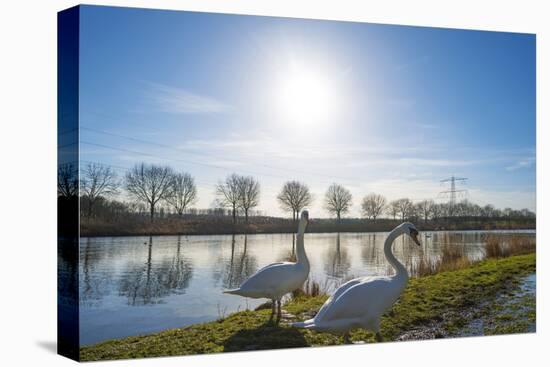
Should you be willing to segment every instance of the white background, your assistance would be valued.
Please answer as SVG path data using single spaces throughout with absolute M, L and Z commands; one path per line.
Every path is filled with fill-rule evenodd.
M 0 361 L 3 366 L 21 365 L 62 366 L 75 363 L 55 354 L 56 324 L 56 18 L 56 12 L 76 4 L 70 1 L 12 1 L 2 3 L 0 15 L 0 87 L 2 92 L 0 107 L 0 231 Z M 548 229 L 544 225 L 548 220 L 548 161 L 550 140 L 548 135 L 550 54 L 550 11 L 543 6 L 548 1 L 388 1 L 372 4 L 365 1 L 303 1 L 269 0 L 259 1 L 221 0 L 165 1 L 90 1 L 86 3 L 267 15 L 346 20 L 385 23 L 537 33 L 537 238 L 537 334 L 353 346 L 184 357 L 162 358 L 134 361 L 102 362 L 103 366 L 116 365 L 171 366 L 252 365 L 273 366 L 290 363 L 323 365 L 346 364 L 374 365 L 383 363 L 389 365 L 456 366 L 475 365 L 532 366 L 544 364 L 550 344 L 548 267 L 549 261 Z

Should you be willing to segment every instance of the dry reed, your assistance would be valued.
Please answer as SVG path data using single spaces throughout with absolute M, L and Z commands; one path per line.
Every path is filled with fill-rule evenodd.
M 500 258 L 529 253 L 536 251 L 536 241 L 533 237 L 522 235 L 499 235 L 491 234 L 485 237 L 485 254 L 486 258 Z
M 301 288 L 294 290 L 291 294 L 291 298 L 294 299 L 302 297 L 315 297 L 321 295 L 327 294 L 329 290 L 329 283 L 327 279 L 322 287 L 318 282 L 308 279 Z
M 411 268 L 411 275 L 418 277 L 435 274 L 440 272 L 461 269 L 470 266 L 474 261 L 467 256 L 465 245 L 453 243 L 450 236 L 446 235 L 443 239 L 441 253 L 439 257 L 429 257 L 422 253 L 418 260 Z M 500 258 L 530 253 L 536 251 L 536 241 L 534 237 L 523 235 L 505 235 L 489 234 L 484 239 L 484 246 L 485 252 L 484 257 L 479 260 L 490 258 Z

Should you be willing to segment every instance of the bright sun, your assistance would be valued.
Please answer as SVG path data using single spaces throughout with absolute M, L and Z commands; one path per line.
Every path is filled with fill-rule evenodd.
M 284 119 L 294 124 L 310 124 L 324 121 L 329 118 L 334 109 L 335 103 L 334 94 L 328 79 L 322 75 L 306 70 L 300 70 L 292 73 L 286 76 L 281 84 L 279 95 L 280 103 L 279 108 Z

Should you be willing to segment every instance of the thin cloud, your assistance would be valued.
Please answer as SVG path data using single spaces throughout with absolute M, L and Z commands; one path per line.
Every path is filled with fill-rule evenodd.
M 147 93 L 148 95 L 161 111 L 170 113 L 181 114 L 204 114 L 221 113 L 229 111 L 231 107 L 227 104 L 208 96 L 199 95 L 188 90 L 156 83 L 147 83 L 151 86 Z
M 508 171 L 513 171 L 524 168 L 528 168 L 534 165 L 535 161 L 535 157 L 529 157 L 524 159 L 520 160 L 513 164 L 504 168 Z
M 368 160 L 350 162 L 345 166 L 352 168 L 356 167 L 379 166 L 395 166 L 404 167 L 408 166 L 425 167 L 453 167 L 466 166 L 478 164 L 484 162 L 477 160 L 457 160 L 441 159 L 419 158 L 388 158 L 384 157 L 378 158 L 374 157 Z

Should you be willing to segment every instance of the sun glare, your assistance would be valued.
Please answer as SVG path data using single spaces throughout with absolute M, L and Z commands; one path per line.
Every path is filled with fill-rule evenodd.
M 279 108 L 284 119 L 294 124 L 308 124 L 321 122 L 329 118 L 334 108 L 335 100 L 329 80 L 324 76 L 305 70 L 286 75 L 279 91 L 280 104 Z

